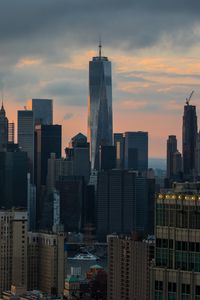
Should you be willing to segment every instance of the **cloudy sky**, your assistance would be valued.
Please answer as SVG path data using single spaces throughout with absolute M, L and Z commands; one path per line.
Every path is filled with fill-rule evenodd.
M 195 90 L 192 101 L 199 111 L 200 83 L 200 0 L 67 0 L 0 0 L 0 91 L 4 98 L 5 107 L 10 121 L 16 120 L 16 111 L 23 108 L 29 98 L 54 98 L 54 121 L 63 125 L 63 147 L 67 145 L 70 137 L 80 131 L 86 133 L 87 129 L 88 71 L 88 62 L 97 52 L 98 41 L 100 35 L 103 43 L 103 55 L 108 56 L 112 62 L 113 80 L 113 98 L 114 132 L 144 130 L 149 132 L 150 145 L 149 150 L 151 157 L 165 157 L 165 151 L 166 139 L 169 134 L 177 134 L 181 151 L 181 134 L 182 116 L 185 99 L 191 91 Z

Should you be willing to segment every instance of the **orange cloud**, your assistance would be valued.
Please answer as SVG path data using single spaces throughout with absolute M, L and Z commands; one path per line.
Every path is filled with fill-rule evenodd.
M 29 66 L 40 65 L 42 63 L 42 59 L 30 58 L 22 58 L 16 65 L 17 68 L 21 68 Z

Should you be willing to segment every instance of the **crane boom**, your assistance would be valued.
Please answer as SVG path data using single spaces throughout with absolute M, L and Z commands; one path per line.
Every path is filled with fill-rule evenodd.
M 191 99 L 193 94 L 194 94 L 194 89 L 190 94 L 188 98 L 186 98 L 186 103 L 188 106 Z

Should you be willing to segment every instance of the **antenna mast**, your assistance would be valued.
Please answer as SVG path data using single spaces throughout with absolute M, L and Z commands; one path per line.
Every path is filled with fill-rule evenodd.
M 190 94 L 188 98 L 186 98 L 186 104 L 189 105 L 189 103 L 194 93 L 194 89 Z
M 99 40 L 99 58 L 101 58 L 102 53 L 102 49 L 101 38 Z

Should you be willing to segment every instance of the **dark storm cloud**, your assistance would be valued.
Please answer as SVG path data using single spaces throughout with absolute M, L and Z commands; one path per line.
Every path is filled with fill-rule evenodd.
M 160 43 L 174 51 L 182 51 L 198 43 L 198 32 L 193 29 L 199 25 L 200 0 L 170 0 L 166 1 L 161 0 L 36 0 L 0 0 L 0 88 L 11 89 L 14 98 L 34 97 L 34 92 L 38 97 L 47 95 L 57 98 L 60 103 L 75 105 L 87 105 L 87 97 L 88 93 L 87 70 L 85 72 L 64 69 L 60 71 L 53 69 L 53 64 L 69 61 L 71 53 L 76 49 L 84 50 L 95 48 L 100 35 L 107 48 L 127 51 L 132 55 L 134 51 L 138 51 L 143 48 L 153 47 Z M 44 66 L 38 65 L 34 70 L 31 66 L 25 70 L 16 71 L 16 66 L 23 57 L 41 58 Z M 123 81 L 154 83 L 150 79 L 136 73 L 131 76 L 124 76 Z M 73 77 L 69 83 L 64 74 L 71 73 Z M 48 83 L 40 85 L 41 81 L 45 81 Z M 85 77 L 85 82 L 81 81 L 81 77 Z M 141 97 L 146 96 L 145 90 Z M 122 79 L 116 75 L 116 79 Z M 168 76 L 177 76 L 172 74 Z M 155 92 L 151 91 L 153 96 Z
M 198 14 L 200 10 L 200 3 L 198 0 L 178 1 L 170 0 L 166 1 L 158 0 L 127 0 L 123 1 L 119 0 L 75 0 L 71 1 L 67 0 L 33 0 L 19 0 L 15 1 L 11 0 L 1 0 L 0 5 L 0 37 L 1 41 L 20 42 L 20 39 L 24 45 L 29 51 L 34 50 L 44 49 L 47 36 L 53 39 L 48 41 L 48 45 L 56 46 L 54 43 L 58 37 L 63 37 L 69 48 L 72 41 L 81 42 L 84 47 L 88 42 L 91 44 L 98 39 L 98 35 L 101 34 L 103 39 L 110 45 L 121 42 L 121 46 L 125 46 L 142 47 L 151 45 L 158 40 L 161 34 L 166 33 L 172 34 L 174 31 L 191 28 L 194 23 L 198 21 Z M 36 42 L 35 37 L 41 43 L 43 38 L 44 43 L 40 44 Z M 64 41 L 60 41 L 61 46 Z M 124 40 L 128 38 L 129 42 Z M 66 40 L 70 38 L 73 40 Z

